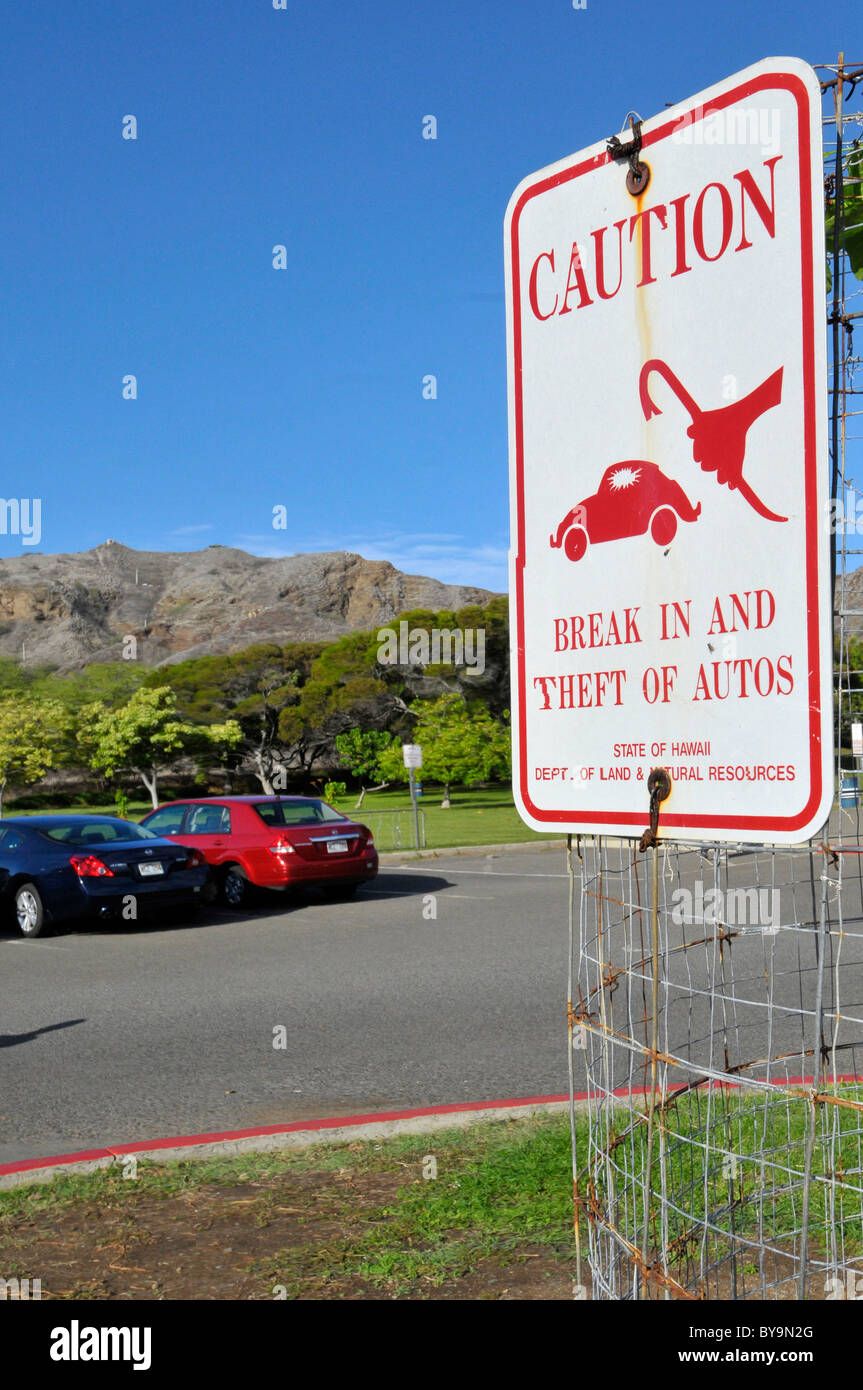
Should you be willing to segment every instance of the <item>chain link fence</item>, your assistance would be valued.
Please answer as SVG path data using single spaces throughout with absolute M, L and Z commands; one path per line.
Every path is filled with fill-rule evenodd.
M 413 810 L 395 809 L 363 809 L 356 813 L 356 819 L 360 820 L 372 830 L 378 851 L 388 851 L 411 850 L 416 848 L 416 830 Z M 419 830 L 419 848 L 423 849 L 427 846 L 425 815 L 421 807 L 417 811 Z

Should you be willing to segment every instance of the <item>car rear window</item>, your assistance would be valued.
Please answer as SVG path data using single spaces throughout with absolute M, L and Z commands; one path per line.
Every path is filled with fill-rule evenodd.
M 43 825 L 35 827 L 40 834 L 53 841 L 77 847 L 83 847 L 157 838 L 150 830 L 133 823 L 117 820 L 106 820 L 87 823 L 59 820 L 49 826 Z
M 310 798 L 309 800 L 285 802 L 267 802 L 253 803 L 253 808 L 258 815 L 268 826 L 293 826 L 317 824 L 322 822 L 345 821 L 347 818 L 325 803 Z

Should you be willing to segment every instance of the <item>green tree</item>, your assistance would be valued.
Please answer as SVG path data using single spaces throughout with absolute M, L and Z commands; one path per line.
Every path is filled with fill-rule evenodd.
M 842 201 L 842 214 L 839 227 L 840 249 L 847 255 L 852 272 L 857 280 L 863 280 L 863 145 L 856 142 L 852 146 L 843 172 Z M 836 221 L 836 201 L 834 196 L 827 201 L 825 218 L 828 290 L 832 290 L 832 258 L 834 234 Z
M 409 734 L 412 721 L 404 694 L 413 679 L 424 687 L 411 693 L 429 695 L 427 674 L 435 673 L 436 695 L 443 687 L 471 700 L 480 700 L 500 719 L 508 698 L 508 610 L 505 596 L 482 607 L 474 604 L 457 611 L 412 610 L 389 623 L 396 628 L 405 619 L 411 627 L 483 629 L 488 667 L 484 675 L 461 668 L 441 667 L 415 671 L 377 660 L 380 645 L 376 632 L 355 632 L 328 643 L 258 644 L 234 655 L 194 658 L 152 671 L 145 676 L 144 689 L 169 683 L 175 693 L 180 718 L 205 725 L 232 717 L 240 723 L 244 737 L 231 753 L 234 760 L 252 768 L 266 793 L 285 787 L 287 774 L 307 777 L 316 764 L 336 767 L 336 739 L 354 729 L 365 732 Z
M 49 668 L 33 668 L 23 667 L 16 661 L 6 657 L 0 657 L 0 698 L 15 694 L 21 694 L 31 689 L 36 678 L 44 674 Z
M 366 792 L 383 790 L 389 784 L 382 774 L 380 764 L 381 754 L 393 743 L 393 735 L 385 731 L 365 730 L 354 727 L 335 737 L 335 744 L 341 763 L 361 779 L 361 792 L 354 809 L 361 809 Z M 369 788 L 364 785 L 366 779 L 373 780 L 378 779 L 379 785 Z
M 0 699 L 0 816 L 2 812 L 3 795 L 9 782 L 30 783 L 37 781 L 56 763 L 59 749 L 67 733 L 67 714 L 57 702 L 35 700 L 28 696 L 13 695 Z
M 112 663 L 91 663 L 80 670 L 59 674 L 53 670 L 35 674 L 32 688 L 37 697 L 55 700 L 70 710 L 79 710 L 86 705 L 102 701 L 109 709 L 124 705 L 145 680 L 148 671 L 132 660 Z
M 335 738 L 355 728 L 381 731 L 407 710 L 396 692 L 375 674 L 377 639 L 369 633 L 357 632 L 346 636 L 326 646 L 311 666 L 309 678 L 299 692 L 296 703 L 282 712 L 278 725 L 285 767 L 308 775 L 315 763 L 335 757 Z
M 200 755 L 207 750 L 231 748 L 242 739 L 242 730 L 235 720 L 205 725 L 192 724 L 178 717 L 174 693 L 168 685 L 154 688 L 140 688 L 119 710 L 109 710 L 99 703 L 87 706 L 81 712 L 80 744 L 88 752 L 90 766 L 111 776 L 118 770 L 128 768 L 136 772 L 149 793 L 154 808 L 158 806 L 158 778 L 164 765 L 180 754 Z
M 467 702 L 459 694 L 446 694 L 432 701 L 416 701 L 409 708 L 418 717 L 411 738 L 423 749 L 423 776 L 444 784 L 443 808 L 450 807 L 450 785 L 457 783 L 466 785 L 511 776 L 511 752 L 509 728 L 505 721 L 496 720 L 481 702 Z M 408 777 L 400 747 L 396 744 L 385 750 L 379 759 L 382 774 L 394 780 L 406 781 Z
M 192 722 L 210 725 L 234 718 L 241 728 L 241 739 L 233 747 L 233 757 L 250 763 L 265 792 L 271 794 L 284 764 L 283 742 L 279 728 L 280 716 L 299 702 L 301 689 L 308 680 L 313 663 L 323 649 L 322 643 L 292 643 L 284 646 L 262 643 L 235 654 L 191 659 L 150 673 L 145 682 L 146 688 L 155 688 L 168 681 L 175 694 L 180 716 Z
M 35 699 L 54 703 L 64 711 L 63 738 L 56 746 L 54 766 L 79 766 L 81 752 L 77 734 L 80 714 L 88 705 L 101 704 L 107 709 L 115 709 L 125 704 L 140 685 L 146 673 L 135 662 L 92 664 L 78 671 L 61 674 L 48 669 L 36 670 L 31 677 L 30 692 Z

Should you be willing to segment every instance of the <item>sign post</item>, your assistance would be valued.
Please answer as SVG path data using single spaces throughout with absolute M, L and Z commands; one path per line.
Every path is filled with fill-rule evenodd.
M 662 828 L 676 839 L 799 844 L 824 824 L 832 801 L 832 608 L 830 594 L 820 87 L 810 67 L 795 58 L 764 61 L 650 120 L 525 179 L 512 196 L 505 223 L 509 389 L 514 790 L 521 817 L 535 830 L 634 836 L 646 827 L 650 772 L 665 768 L 671 788 L 661 807 Z
M 415 848 L 420 849 L 419 811 L 416 791 L 415 770 L 422 767 L 422 749 L 420 745 L 405 744 L 403 748 L 404 765 L 408 771 L 410 794 L 413 812 L 414 824 Z

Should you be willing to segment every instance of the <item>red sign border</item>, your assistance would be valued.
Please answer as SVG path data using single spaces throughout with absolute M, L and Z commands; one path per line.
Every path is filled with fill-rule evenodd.
M 819 645 L 818 568 L 818 458 L 816 428 L 814 337 L 814 310 L 809 93 L 803 80 L 796 74 L 778 71 L 759 74 L 709 101 L 708 109 L 691 108 L 690 123 L 755 93 L 776 88 L 788 90 L 797 102 L 801 222 L 805 512 L 806 516 L 806 580 L 809 671 L 810 795 L 802 811 L 790 817 L 713 815 L 692 816 L 663 810 L 662 821 L 666 827 L 687 830 L 731 829 L 762 832 L 800 830 L 810 822 L 820 804 L 823 788 L 821 773 L 821 670 Z M 600 160 L 594 155 L 543 180 L 524 191 L 514 209 L 510 229 L 512 284 L 517 516 L 516 597 L 519 763 L 520 791 L 523 804 L 535 820 L 549 824 L 590 822 L 595 825 L 625 825 L 643 829 L 646 812 L 544 810 L 533 805 L 527 790 L 526 707 L 524 656 L 524 584 L 525 546 L 521 312 L 518 225 L 525 206 L 533 198 L 613 160 L 607 152 Z M 642 149 L 647 150 L 680 126 L 680 114 L 643 136 Z

